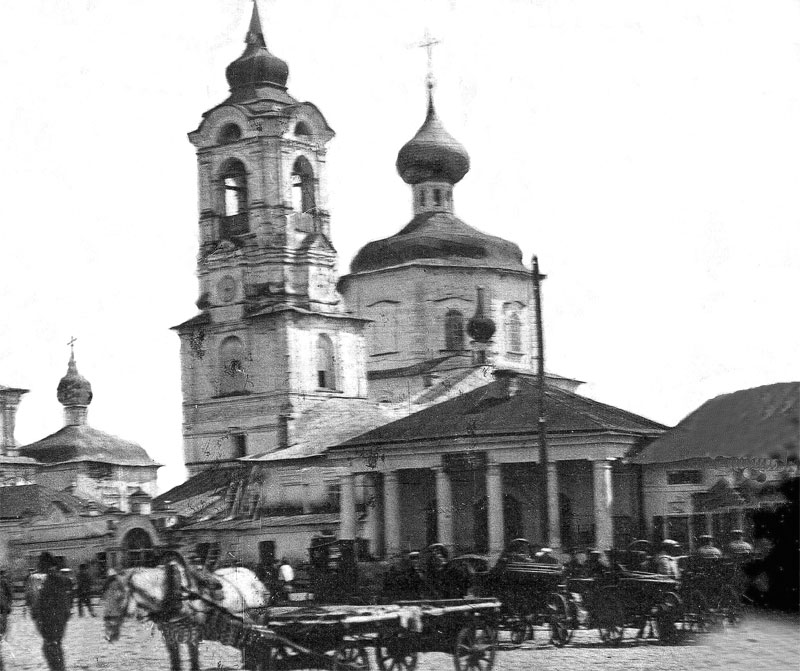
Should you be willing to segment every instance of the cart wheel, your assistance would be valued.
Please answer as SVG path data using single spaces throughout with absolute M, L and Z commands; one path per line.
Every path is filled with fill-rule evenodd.
M 369 658 L 366 650 L 364 646 L 360 641 L 354 640 L 345 640 L 340 642 L 335 651 L 333 667 L 334 671 L 369 671 L 370 667 Z
M 676 624 L 682 617 L 683 604 L 679 597 L 675 593 L 667 592 L 663 597 L 662 602 L 656 607 L 655 622 L 659 638 L 662 644 L 673 643 L 678 639 L 678 630 Z
M 456 671 L 490 671 L 493 667 L 496 654 L 497 636 L 496 629 L 484 623 L 476 627 L 473 623 L 462 627 L 457 633 L 453 657 Z
M 548 598 L 548 602 L 547 606 L 550 622 L 550 627 L 551 631 L 550 642 L 557 647 L 562 647 L 572 639 L 572 632 L 569 626 L 569 620 L 567 602 L 564 596 L 557 593 L 552 593 Z
M 741 598 L 736 590 L 733 586 L 729 585 L 724 588 L 720 597 L 717 610 L 723 625 L 732 626 L 736 626 L 741 623 Z
M 390 637 L 382 638 L 376 647 L 376 657 L 379 668 L 383 671 L 414 671 L 418 663 L 418 652 L 415 648 L 415 637 L 405 634 L 400 634 Z

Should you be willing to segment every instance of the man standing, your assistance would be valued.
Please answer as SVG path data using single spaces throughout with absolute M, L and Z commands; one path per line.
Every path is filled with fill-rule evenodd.
M 56 559 L 48 552 L 43 552 L 39 558 L 39 572 L 46 576 L 37 594 L 34 595 L 31 610 L 32 617 L 43 640 L 43 654 L 51 671 L 65 671 L 64 655 L 61 642 L 71 613 L 72 591 L 72 583 L 67 577 L 60 573 Z
M 294 573 L 293 569 L 287 560 L 283 558 L 280 565 L 278 577 L 282 587 L 283 597 L 287 603 L 290 599 L 290 595 L 293 590 Z
M 77 578 L 77 597 L 78 613 L 80 617 L 83 617 L 83 611 L 84 605 L 91 617 L 95 617 L 91 603 L 92 581 L 91 575 L 88 569 L 88 565 L 84 563 L 79 566 Z
M 7 633 L 8 621 L 11 612 L 12 600 L 13 596 L 12 591 L 4 570 L 0 570 L 0 671 L 4 668 L 2 656 L 2 643 Z
M 661 544 L 661 548 L 659 553 L 655 558 L 655 567 L 658 574 L 669 576 L 678 580 L 679 576 L 678 564 L 675 556 L 678 550 L 679 545 L 676 541 L 669 539 L 665 539 Z

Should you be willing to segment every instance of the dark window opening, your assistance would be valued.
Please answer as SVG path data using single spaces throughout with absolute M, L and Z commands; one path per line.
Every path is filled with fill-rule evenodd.
M 296 124 L 295 129 L 295 135 L 300 136 L 310 136 L 311 134 L 309 126 L 305 122 L 301 121 Z
M 224 126 L 220 132 L 218 140 L 220 144 L 227 144 L 235 142 L 241 139 L 242 135 L 240 127 L 237 124 L 231 123 Z
M 419 194 L 419 205 L 423 207 L 424 207 L 426 203 L 425 194 L 424 190 L 420 190 L 418 196 Z
M 243 365 L 244 353 L 244 347 L 241 340 L 234 335 L 225 339 L 220 346 L 220 361 L 221 365 L 219 387 L 221 395 L 245 392 L 248 381 Z
M 446 313 L 445 320 L 445 350 L 462 350 L 464 346 L 464 321 L 463 314 L 456 310 L 450 310 Z
M 690 484 L 697 485 L 703 483 L 703 474 L 701 470 L 682 470 L 680 471 L 671 471 L 667 473 L 667 484 L 672 485 L 677 485 Z
M 317 346 L 317 379 L 318 387 L 322 389 L 335 389 L 334 356 L 333 344 L 329 336 L 323 334 L 319 336 Z
M 433 192 L 434 205 L 439 206 L 441 205 L 441 193 L 440 189 L 434 189 Z
M 301 156 L 295 161 L 292 173 L 291 181 L 292 189 L 292 207 L 294 211 L 304 213 L 309 212 L 315 209 L 315 201 L 314 190 L 315 190 L 313 170 L 309 162 L 305 157 Z

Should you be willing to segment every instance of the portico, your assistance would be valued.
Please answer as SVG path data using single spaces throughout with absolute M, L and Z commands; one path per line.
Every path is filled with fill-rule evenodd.
M 560 389 L 548 388 L 545 398 L 551 419 L 548 426 L 550 458 L 547 468 L 547 504 L 551 522 L 549 532 L 543 531 L 539 495 L 544 484 L 543 467 L 539 462 L 533 396 L 536 392 L 529 378 L 521 377 L 516 393 L 509 395 L 506 386 L 494 382 L 462 396 L 403 418 L 331 449 L 327 459 L 343 471 L 341 491 L 341 533 L 354 537 L 357 497 L 350 492 L 354 478 L 375 480 L 380 493 L 382 516 L 371 515 L 382 528 L 382 538 L 369 538 L 374 554 L 389 556 L 439 542 L 455 552 L 482 552 L 496 557 L 510 539 L 522 536 L 539 545 L 561 549 L 574 545 L 610 548 L 638 530 L 641 522 L 636 467 L 626 463 L 626 457 L 644 441 L 661 433 L 660 425 Z M 376 468 L 359 454 L 380 454 Z

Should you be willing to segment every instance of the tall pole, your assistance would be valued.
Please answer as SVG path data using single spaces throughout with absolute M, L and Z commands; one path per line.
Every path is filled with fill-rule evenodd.
M 543 543 L 549 545 L 551 537 L 548 498 L 549 485 L 548 480 L 549 476 L 548 471 L 549 457 L 548 453 L 545 408 L 545 384 L 544 347 L 542 317 L 542 308 L 540 284 L 545 275 L 540 275 L 538 257 L 534 255 L 532 259 L 532 269 L 534 296 L 535 322 L 537 346 L 537 406 L 539 449 L 539 462 L 542 474 L 542 485 L 540 493 L 540 511 L 541 515 Z

